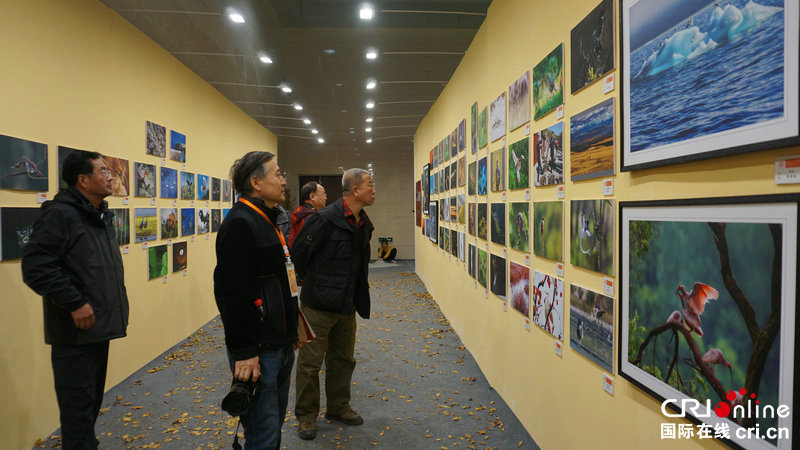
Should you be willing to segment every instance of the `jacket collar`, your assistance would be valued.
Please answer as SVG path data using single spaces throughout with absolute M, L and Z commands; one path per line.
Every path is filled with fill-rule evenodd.
M 277 225 L 277 219 L 280 212 L 276 204 L 276 207 L 270 208 L 267 206 L 263 199 L 257 197 L 253 197 L 248 195 L 242 195 L 241 197 L 246 199 L 252 203 L 267 215 L 267 217 L 271 220 L 273 224 Z M 247 209 L 251 209 L 248 206 Z

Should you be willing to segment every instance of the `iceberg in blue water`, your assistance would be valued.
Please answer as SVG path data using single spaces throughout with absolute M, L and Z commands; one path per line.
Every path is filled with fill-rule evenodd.
M 640 70 L 633 79 L 642 79 L 656 75 L 661 72 L 716 48 L 720 45 L 735 41 L 752 29 L 783 9 L 780 7 L 762 6 L 751 1 L 741 10 L 731 4 L 721 7 L 715 4 L 707 25 L 707 31 L 703 31 L 697 26 L 693 25 L 694 18 L 690 19 L 685 29 L 678 31 L 663 41 L 659 45 L 644 61 Z

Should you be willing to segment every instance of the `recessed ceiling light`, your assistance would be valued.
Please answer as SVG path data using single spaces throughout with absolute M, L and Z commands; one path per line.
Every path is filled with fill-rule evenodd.
M 336 53 L 336 50 L 331 48 L 327 48 L 329 49 L 324 49 L 323 52 L 327 54 L 332 54 Z
M 293 106 L 295 110 L 299 110 L 297 111 L 303 110 L 303 107 L 299 104 L 294 104 Z
M 244 23 L 245 21 L 244 17 L 240 14 L 235 12 L 229 12 L 228 15 L 229 19 L 235 23 Z
M 266 64 L 269 64 L 273 63 L 273 62 L 270 57 L 265 54 L 260 54 L 259 57 L 260 61 Z
M 292 89 L 291 88 L 288 84 L 284 83 L 283 82 L 280 86 L 280 88 L 284 93 L 288 94 L 292 93 Z
M 369 79 L 366 84 L 366 88 L 367 90 L 371 90 L 375 88 L 377 84 L 376 80 L 372 79 Z
M 365 131 L 369 133 L 370 132 L 372 132 L 372 127 L 367 127 L 366 126 Z
M 311 120 L 307 118 L 303 118 L 303 121 L 306 125 L 310 125 L 311 124 Z
M 316 129 L 311 129 L 312 134 L 318 134 L 318 130 Z
M 325 142 L 325 140 L 321 137 L 320 136 L 317 140 L 319 144 L 320 143 L 321 144 Z
M 363 4 L 360 9 L 359 12 L 359 16 L 361 20 L 371 20 L 374 16 L 374 8 L 369 4 Z
M 350 134 L 354 134 L 355 133 L 354 129 L 350 129 L 349 132 Z
M 345 109 L 341 110 L 342 113 L 346 113 L 347 111 L 347 109 Z
M 372 60 L 376 59 L 378 55 L 378 51 L 374 49 L 368 49 L 365 55 L 366 59 Z
M 373 118 L 371 117 L 367 117 L 366 120 L 367 123 L 371 123 L 373 122 Z
M 342 87 L 343 85 L 343 83 L 339 82 L 337 83 L 336 84 L 337 87 Z
M 366 105 L 365 105 L 367 109 L 371 109 L 374 108 L 375 105 L 373 101 L 369 100 L 371 101 L 367 101 Z
M 370 139 L 366 139 L 366 143 L 372 143 L 372 138 L 368 138 Z

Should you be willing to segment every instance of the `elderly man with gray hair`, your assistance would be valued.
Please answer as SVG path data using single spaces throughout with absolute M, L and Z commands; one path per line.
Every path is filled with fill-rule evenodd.
M 370 241 L 374 227 L 363 208 L 374 203 L 375 191 L 371 174 L 365 170 L 354 168 L 346 171 L 342 177 L 343 197 L 308 218 L 293 243 L 291 255 L 299 275 L 304 280 L 301 292 L 301 309 L 317 337 L 313 341 L 304 345 L 298 352 L 296 382 L 296 415 L 299 422 L 298 437 L 308 440 L 315 439 L 317 432 L 316 421 L 320 408 L 319 370 L 325 360 L 327 409 L 324 417 L 349 425 L 361 425 L 364 419 L 350 406 L 350 391 L 352 374 L 356 364 L 354 353 L 356 329 L 356 311 L 362 318 L 369 319 L 370 299 L 368 279 L 368 265 L 370 257 Z

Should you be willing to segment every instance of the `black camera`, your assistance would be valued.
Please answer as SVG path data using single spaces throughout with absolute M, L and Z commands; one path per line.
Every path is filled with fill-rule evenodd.
M 257 393 L 258 389 L 258 383 L 250 381 L 246 382 L 234 379 L 232 383 L 230 392 L 224 398 L 221 405 L 222 409 L 231 415 L 237 417 L 247 415 L 250 409 L 254 397 Z

